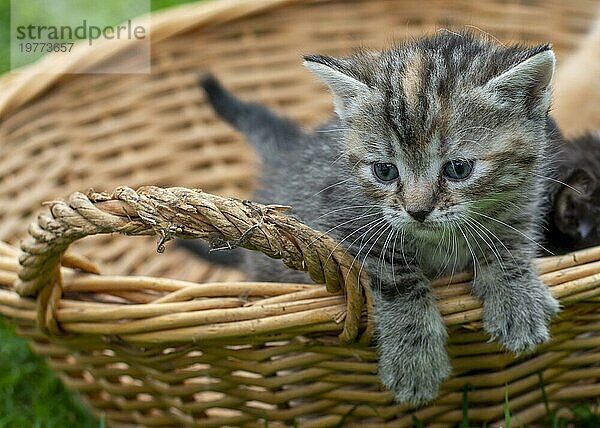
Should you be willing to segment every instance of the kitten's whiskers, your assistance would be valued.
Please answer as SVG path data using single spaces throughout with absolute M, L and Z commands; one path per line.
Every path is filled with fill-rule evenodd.
M 450 252 L 450 232 L 448 235 L 448 242 L 447 244 L 445 243 L 446 239 L 446 231 L 449 230 L 448 226 L 444 224 L 442 230 L 442 239 L 439 241 L 443 243 L 443 245 L 446 250 L 446 255 L 445 255 L 442 267 L 438 269 L 437 273 L 437 277 L 438 276 L 444 273 L 446 268 L 447 268 L 451 257 Z
M 517 262 L 517 261 L 512 253 L 509 249 L 500 238 L 481 222 L 471 217 L 468 219 L 476 225 L 478 225 L 485 235 L 489 237 L 490 235 L 499 242 L 504 249 L 512 259 L 515 266 L 519 266 L 518 267 L 521 272 L 521 264 Z M 503 262 L 501 260 L 500 252 L 496 246 L 490 238 L 490 240 L 496 252 L 495 255 L 499 262 L 504 273 L 506 272 Z
M 486 201 L 497 202 L 501 204 L 509 204 L 515 208 L 517 209 L 521 209 L 523 208 L 515 203 L 516 202 L 506 200 L 502 200 L 494 198 L 479 198 L 475 200 L 467 200 L 459 204 L 463 205 L 467 203 L 478 203 L 476 202 Z
M 493 39 L 499 44 L 504 47 L 506 47 L 506 44 L 492 34 L 472 24 L 466 24 L 465 27 L 469 28 L 473 28 L 489 37 Z
M 452 233 L 453 243 L 453 248 L 454 260 L 450 278 L 450 283 L 452 283 L 457 261 L 458 249 L 458 241 L 454 229 L 450 229 L 450 231 L 455 233 Z
M 510 229 L 515 231 L 524 237 L 531 242 L 552 255 L 554 255 L 554 253 L 549 250 L 527 235 L 521 231 L 510 225 L 488 215 L 471 210 L 469 210 L 469 212 L 482 216 L 488 219 L 496 222 L 509 228 Z
M 336 245 L 330 253 L 327 260 L 331 257 L 338 247 L 347 239 L 359 231 L 374 224 L 375 226 L 386 220 L 383 218 L 379 218 L 374 220 L 373 220 L 364 225 L 359 228 L 354 230 L 336 244 Z M 367 233 L 370 229 L 369 229 L 351 243 L 348 247 L 349 250 L 355 242 Z
M 359 205 L 349 206 L 343 207 L 328 211 L 328 212 L 321 215 L 314 220 L 318 220 L 324 217 L 333 213 L 350 209 L 359 208 L 377 208 L 380 206 L 375 204 L 370 204 L 372 205 Z
M 395 275 L 395 269 L 394 264 L 396 252 L 396 246 L 398 235 L 400 232 L 399 228 L 395 230 L 394 238 L 394 242 L 392 248 L 392 258 L 391 262 L 392 276 L 393 283 L 396 290 L 399 291 L 397 287 Z
M 335 226 L 324 232 L 308 244 L 311 245 L 318 240 L 327 235 L 334 230 L 349 223 L 365 218 L 377 215 L 379 215 L 379 213 L 369 213 L 371 214 L 366 214 L 359 216 L 338 224 Z
M 384 268 L 386 263 L 387 263 L 385 259 L 386 251 L 391 239 L 392 235 L 394 232 L 393 228 L 390 224 L 387 230 L 388 230 L 388 234 L 384 242 L 384 244 L 380 254 L 379 261 L 379 277 L 380 287 L 381 285 L 381 279 L 383 271 Z
M 456 224 L 456 225 L 464 238 L 470 253 L 472 257 L 474 274 L 476 276 L 477 272 L 476 267 L 476 262 L 479 267 L 480 270 L 482 268 L 481 267 L 468 240 L 466 235 L 459 223 Z
M 353 178 L 348 178 L 346 179 L 328 186 L 322 189 L 316 193 L 311 196 L 310 197 L 310 198 L 314 198 L 316 196 L 329 189 L 339 185 L 342 184 L 343 184 L 351 180 Z
M 465 221 L 465 230 L 469 231 L 470 235 L 473 237 L 481 252 L 485 260 L 486 266 L 489 262 L 486 253 L 479 243 L 479 240 L 473 235 L 473 231 L 490 249 L 489 245 L 486 240 L 475 226 L 474 222 L 466 216 L 463 220 Z
M 381 225 L 365 242 L 361 240 L 360 247 L 358 251 L 354 257 L 352 262 L 348 270 L 348 274 L 349 274 L 353 266 L 363 249 L 367 246 L 370 239 L 380 231 L 386 227 L 385 219 L 381 219 L 379 222 L 367 230 L 362 236 L 363 237 L 371 230 Z M 361 267 L 359 271 L 359 277 L 362 272 L 362 268 L 367 257 L 368 252 L 361 263 Z M 351 244 L 353 245 L 356 240 Z M 381 223 L 385 223 L 382 226 Z
M 332 128 L 331 129 L 315 130 L 312 132 L 316 133 L 328 133 L 339 132 L 343 132 L 348 131 L 348 128 Z
M 333 162 L 329 165 L 332 166 L 333 166 L 345 155 L 347 154 L 345 152 L 341 152 L 341 154 L 335 158 Z
M 484 239 L 480 233 L 474 228 L 473 224 L 469 221 L 465 221 L 465 232 L 469 234 L 473 239 L 482 255 L 485 261 L 485 265 L 489 264 L 488 263 L 487 257 L 486 253 L 476 237 L 479 236 L 483 241 Z M 477 236 L 474 235 L 477 234 Z M 479 264 L 479 259 L 478 262 Z
M 405 231 L 402 227 L 402 229 L 400 229 L 401 233 L 400 239 L 401 253 L 403 260 L 406 266 L 409 266 L 409 264 L 406 258 L 406 255 L 404 249 L 405 248 L 404 243 L 404 235 Z
M 557 179 L 532 172 L 531 173 L 531 174 L 537 177 L 544 179 L 561 184 L 570 189 L 574 191 L 580 195 L 582 195 L 582 192 L 574 187 L 562 181 Z
M 385 224 L 381 227 L 374 233 L 373 232 L 372 237 L 378 234 L 375 238 L 372 245 L 366 253 L 361 263 L 361 266 L 359 270 L 358 277 L 362 274 L 365 262 L 367 261 L 368 256 L 371 252 L 378 241 L 384 233 L 393 226 L 387 222 L 387 225 Z M 380 285 L 382 279 L 378 278 Z M 369 238 L 366 243 L 368 246 L 368 241 L 372 238 Z M 362 249 L 358 252 L 362 251 Z

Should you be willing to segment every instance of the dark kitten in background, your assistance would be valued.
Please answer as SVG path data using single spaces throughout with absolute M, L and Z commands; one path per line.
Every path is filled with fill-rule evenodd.
M 452 373 L 446 349 L 447 332 L 430 286 L 430 278 L 474 268 L 473 294 L 484 302 L 483 328 L 513 353 L 527 352 L 549 339 L 548 324 L 560 307 L 537 275 L 534 261 L 544 215 L 544 184 L 550 170 L 555 132 L 548 114 L 555 57 L 550 47 L 503 46 L 465 34 L 440 33 L 434 36 L 401 44 L 383 52 L 361 51 L 342 59 L 317 55 L 305 57 L 305 65 L 331 89 L 337 117 L 314 132 L 303 132 L 295 123 L 277 116 L 261 105 L 240 101 L 224 90 L 214 78 L 206 77 L 201 83 L 216 113 L 247 136 L 263 161 L 262 185 L 255 198 L 264 202 L 292 205 L 294 215 L 307 224 L 335 238 L 367 269 L 373 285 L 374 313 L 380 377 L 399 402 L 422 403 L 437 397 L 440 383 Z M 255 253 L 246 254 L 246 271 L 251 279 L 273 281 L 307 281 L 305 273 L 289 271 L 279 262 Z
M 566 142 L 564 149 L 557 160 L 557 169 L 555 177 L 562 183 L 555 182 L 549 187 L 551 208 L 548 214 L 545 236 L 547 247 L 556 254 L 560 254 L 585 248 L 600 245 L 600 134 L 596 133 L 582 136 Z

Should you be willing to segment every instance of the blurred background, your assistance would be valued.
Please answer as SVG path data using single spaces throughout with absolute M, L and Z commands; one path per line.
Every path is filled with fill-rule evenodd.
M 93 427 L 104 426 L 103 422 L 94 418 L 75 395 L 65 389 L 53 372 L 49 370 L 43 358 L 32 353 L 27 342 L 15 335 L 13 329 L 0 318 L 0 427 L 63 427 L 67 426 L 82 427 Z M 0 0 L 0 75 L 10 71 L 10 24 L 11 0 Z M 152 11 L 190 2 L 193 0 L 150 0 Z M 122 0 L 103 0 L 103 10 L 109 10 L 112 2 L 117 11 Z

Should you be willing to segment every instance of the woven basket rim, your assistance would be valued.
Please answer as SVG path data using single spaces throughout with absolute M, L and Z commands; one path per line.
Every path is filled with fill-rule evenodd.
M 136 191 L 126 187 L 117 188 L 112 195 L 93 193 L 86 195 L 75 191 L 68 199 L 49 202 L 49 213 L 41 214 L 29 229 L 30 236 L 21 243 L 19 279 L 12 286 L 23 297 L 38 295 L 38 318 L 40 326 L 59 332 L 59 328 L 52 327 L 55 322 L 54 312 L 59 306 L 63 288 L 59 266 L 73 267 L 85 272 L 99 274 L 99 270 L 88 260 L 65 252 L 70 243 L 90 235 L 118 232 L 127 235 L 157 235 L 159 239 L 157 250 L 162 253 L 163 242 L 173 237 L 210 239 L 217 233 L 222 239 L 253 250 L 258 250 L 274 258 L 281 258 L 289 268 L 308 271 L 315 282 L 326 284 L 326 288 L 315 289 L 318 295 L 309 295 L 309 299 L 334 297 L 329 292 L 345 291 L 344 327 L 340 337 L 343 344 L 356 340 L 364 308 L 370 311 L 372 303 L 369 283 L 365 273 L 355 265 L 353 259 L 330 238 L 287 216 L 280 206 L 268 206 L 222 197 L 184 188 L 160 188 L 146 185 Z M 536 259 L 540 278 L 551 288 L 553 294 L 566 306 L 599 294 L 596 288 L 600 274 L 594 274 L 599 264 L 600 245 L 565 255 Z M 431 283 L 438 291 L 438 305 L 447 325 L 468 325 L 481 320 L 482 312 L 481 302 L 470 295 L 469 286 L 472 276 L 469 271 L 435 280 Z M 164 279 L 165 291 L 174 292 L 174 296 L 158 299 L 156 303 L 167 303 L 183 288 L 191 287 L 194 283 Z M 372 318 L 367 315 L 365 332 L 359 340 L 363 343 L 370 343 L 372 335 Z M 118 283 L 125 277 L 112 275 L 102 275 L 106 281 Z M 151 279 L 132 275 L 132 280 L 147 281 Z M 95 285 L 90 289 L 85 288 L 77 291 L 94 291 Z M 204 287 L 213 287 L 217 284 L 205 284 Z M 159 277 L 150 282 L 161 282 Z
M 65 265 L 64 253 L 72 242 L 90 235 L 118 232 L 127 235 L 156 235 L 160 237 L 157 247 L 158 252 L 164 252 L 164 243 L 174 237 L 187 238 L 217 239 L 262 252 L 273 258 L 281 259 L 290 268 L 306 271 L 315 282 L 324 283 L 329 292 L 344 291 L 347 309 L 340 339 L 344 342 L 351 342 L 357 337 L 364 300 L 369 308 L 371 304 L 369 282 L 366 274 L 349 254 L 327 235 L 316 231 L 285 214 L 288 207 L 266 205 L 208 194 L 201 191 L 182 188 L 160 188 L 153 186 L 144 186 L 136 191 L 126 187 L 117 188 L 112 195 L 91 192 L 86 195 L 75 191 L 68 199 L 48 202 L 49 213 L 42 212 L 28 230 L 30 236 L 21 242 L 21 247 L 19 280 L 14 283 L 15 290 L 22 296 L 39 295 L 38 303 L 43 312 L 53 313 L 62 295 L 62 282 L 59 265 Z M 70 255 L 70 266 L 91 273 L 99 273 L 93 262 Z M 369 316 L 362 340 L 369 342 L 372 335 L 372 320 Z M 44 326 L 47 316 L 39 319 Z
M 16 109 L 39 96 L 54 85 L 66 74 L 75 74 L 80 73 L 110 57 L 130 48 L 140 41 L 136 39 L 130 40 L 121 39 L 108 43 L 101 43 L 90 45 L 84 41 L 76 44 L 68 56 L 52 53 L 44 56 L 33 63 L 8 72 L 0 77 L 0 117 L 4 117 Z M 290 4 L 297 3 L 304 0 L 213 0 L 209 1 L 184 4 L 132 19 L 132 25 L 143 25 L 151 21 L 148 27 L 152 43 L 166 39 L 178 33 L 182 33 L 206 26 L 222 24 Z M 51 75 L 46 70 L 55 70 Z

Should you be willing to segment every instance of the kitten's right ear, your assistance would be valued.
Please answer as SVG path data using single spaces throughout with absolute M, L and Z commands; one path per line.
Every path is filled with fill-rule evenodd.
M 332 92 L 335 110 L 340 118 L 344 118 L 349 106 L 357 97 L 366 95 L 370 92 L 370 88 L 364 83 L 357 79 L 352 72 L 352 66 L 349 60 L 339 59 L 327 56 L 315 55 L 308 55 L 304 57 L 304 65 L 315 74 L 329 87 Z
M 574 189 L 581 196 L 588 196 L 591 192 L 594 185 L 594 179 L 589 172 L 580 168 L 576 168 L 566 181 L 566 183 Z

